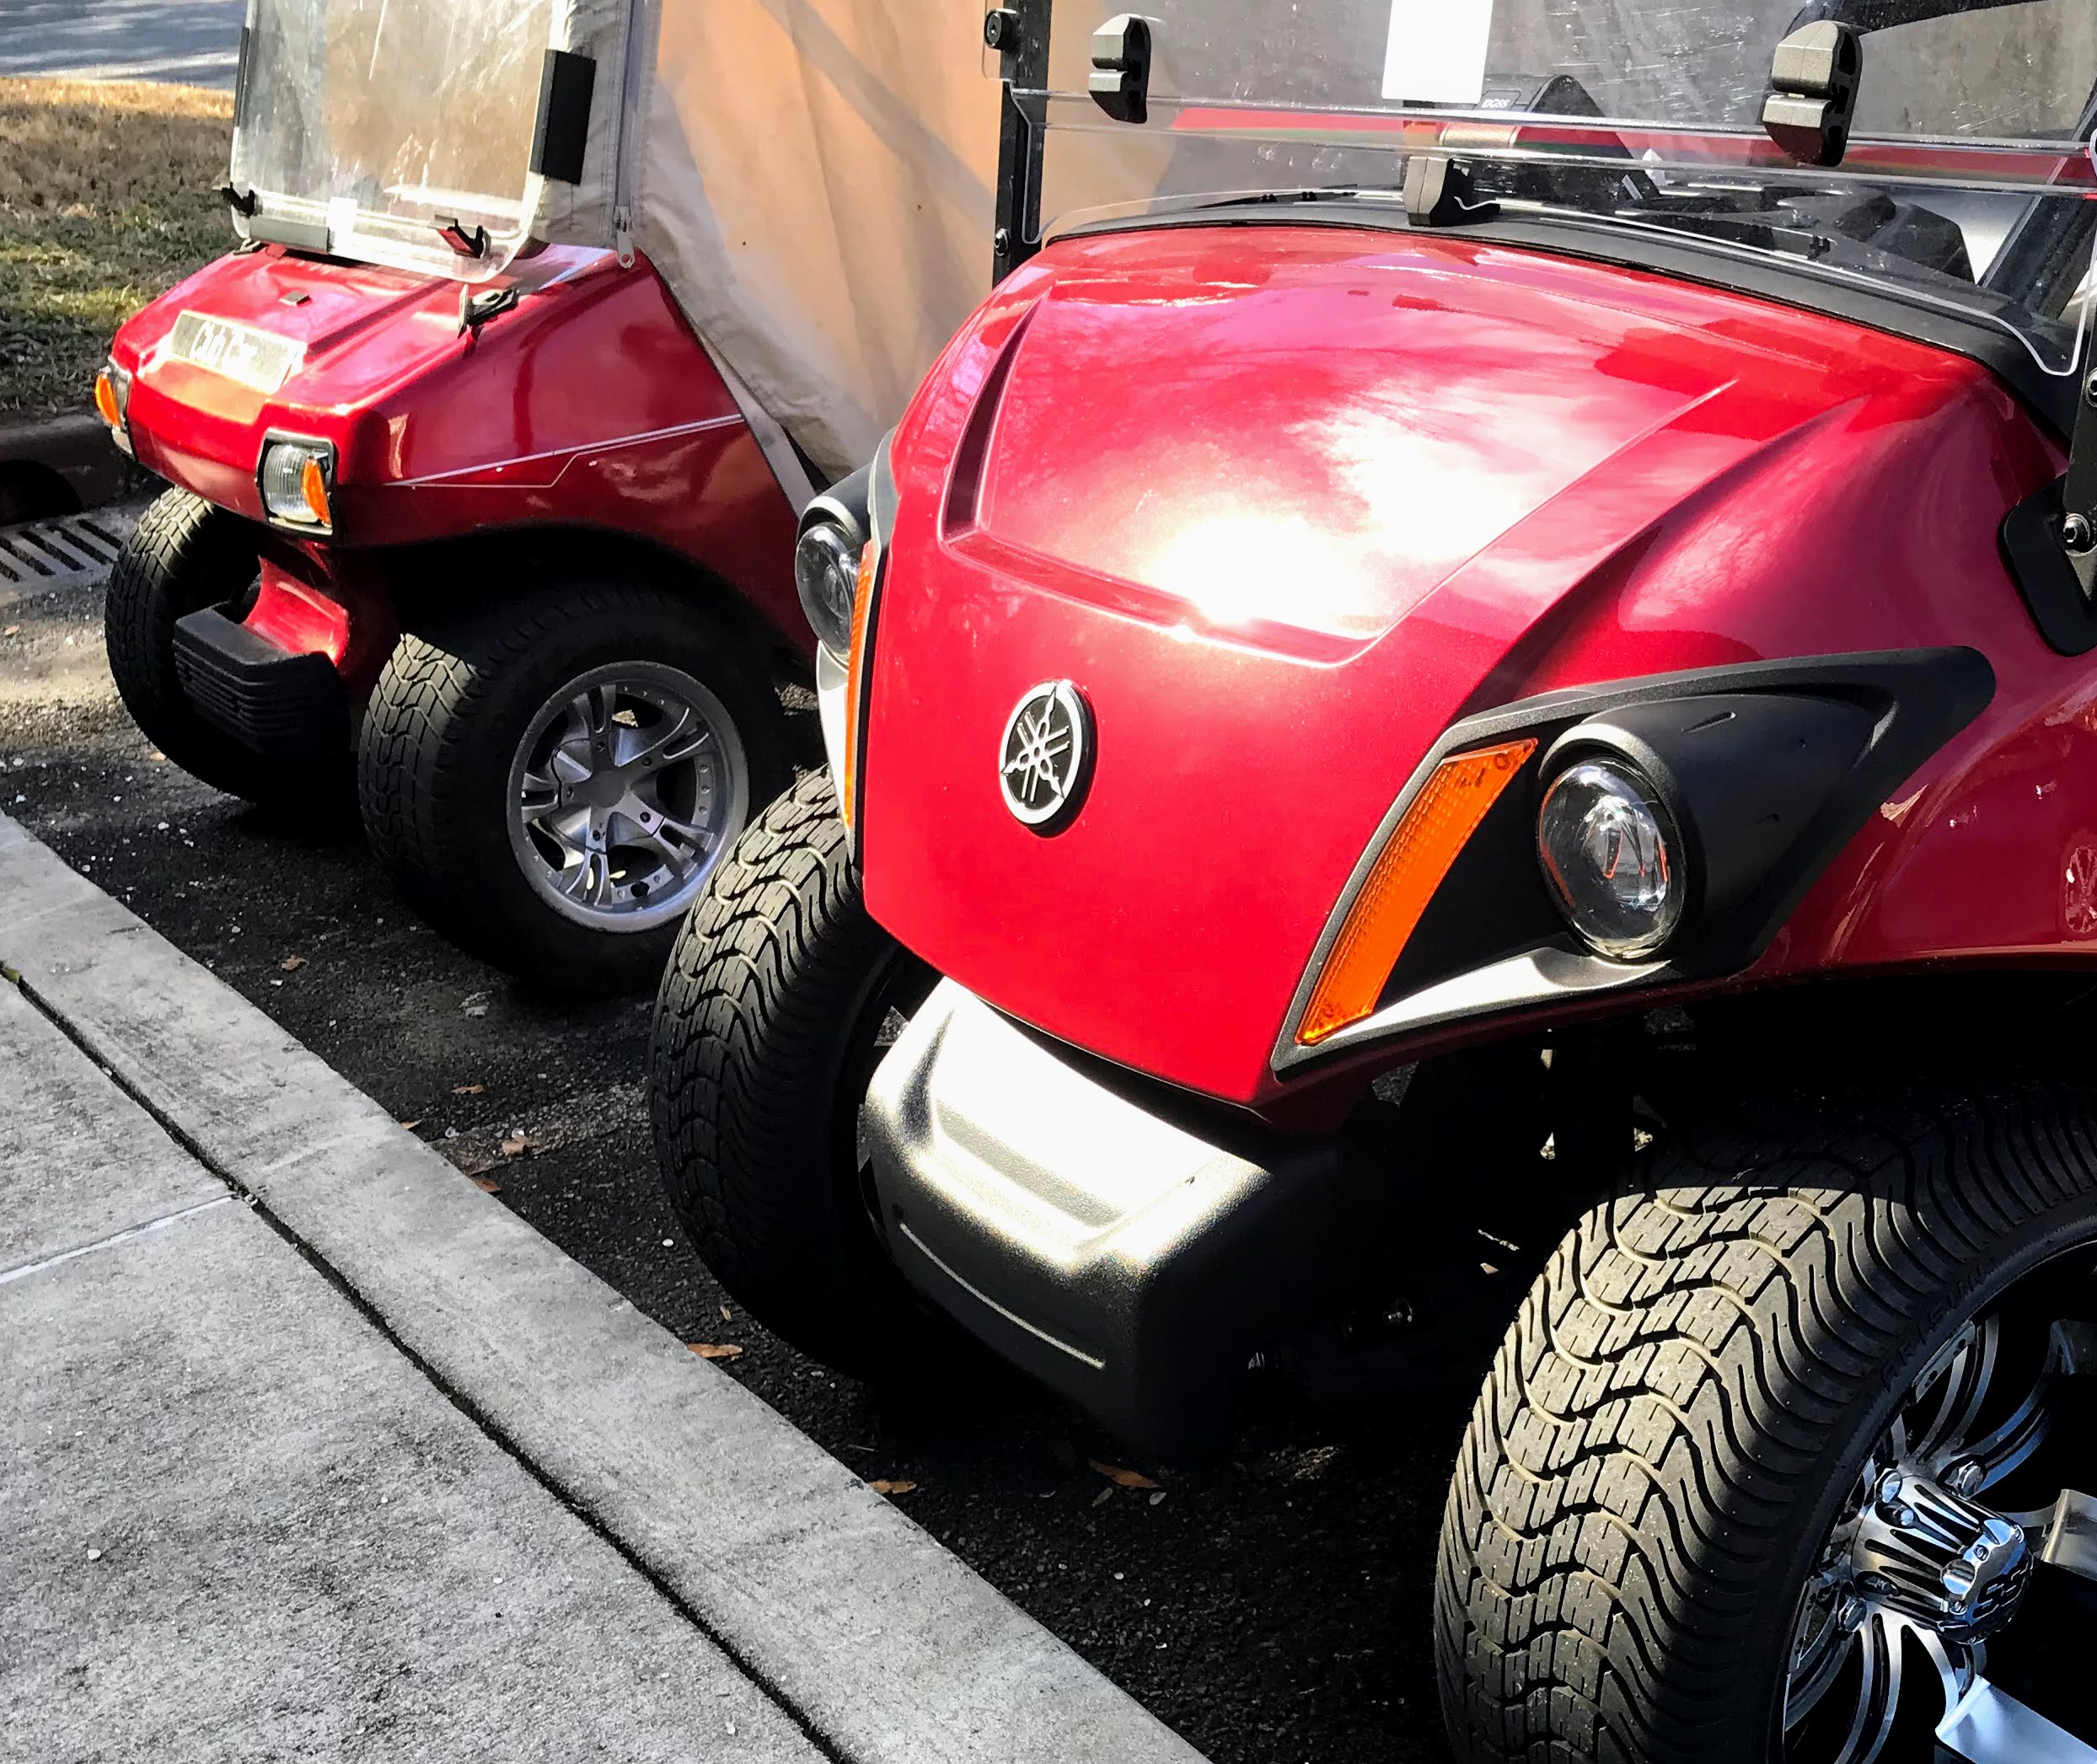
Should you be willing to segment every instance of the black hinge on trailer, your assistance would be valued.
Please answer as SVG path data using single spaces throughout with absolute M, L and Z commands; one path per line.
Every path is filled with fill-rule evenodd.
M 1038 250 L 1043 142 L 1014 97 L 1015 88 L 1036 92 L 1046 91 L 1053 0 L 1014 0 L 1014 3 L 986 13 L 983 26 L 984 43 L 1000 55 L 1002 82 L 999 159 L 995 217 L 993 282 L 1000 281 Z

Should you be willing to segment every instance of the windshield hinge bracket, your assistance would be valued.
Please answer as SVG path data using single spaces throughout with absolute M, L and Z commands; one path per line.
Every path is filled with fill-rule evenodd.
M 2062 523 L 2060 539 L 2087 599 L 2097 601 L 2097 353 L 2094 353 L 2077 401 L 2077 415 L 2072 435 L 2068 469 L 2062 482 Z
M 1805 24 L 1780 40 L 1775 51 L 1762 120 L 1766 132 L 1783 153 L 1802 164 L 1821 167 L 1839 166 L 1846 153 L 1860 83 L 1863 59 L 1861 33 L 1851 24 L 1828 19 Z
M 218 193 L 233 212 L 244 217 L 252 217 L 257 211 L 258 198 L 255 190 L 242 191 L 233 184 L 229 182 L 219 188 Z
M 485 226 L 476 225 L 469 232 L 459 218 L 438 217 L 434 223 L 439 237 L 458 255 L 470 259 L 478 259 L 485 255 L 490 241 Z
M 1148 122 L 1147 100 L 1151 63 L 1151 25 L 1140 15 L 1124 13 L 1110 19 L 1092 34 L 1089 92 L 1094 101 L 1107 115 L 1118 121 L 1140 126 Z
M 518 306 L 520 300 L 519 290 L 512 284 L 477 291 L 469 286 L 462 289 L 458 335 L 477 334 L 480 327 L 495 317 Z

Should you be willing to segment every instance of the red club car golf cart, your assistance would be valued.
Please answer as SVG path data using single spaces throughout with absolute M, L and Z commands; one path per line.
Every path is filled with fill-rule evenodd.
M 142 729 L 174 762 L 236 795 L 291 804 L 342 790 L 354 750 L 363 820 L 380 861 L 436 924 L 486 958 L 547 983 L 593 989 L 650 983 L 712 863 L 791 775 L 779 680 L 807 672 L 807 635 L 789 576 L 796 517 L 817 485 L 863 457 L 986 283 L 979 260 L 996 153 L 968 1 L 829 0 L 782 25 L 757 1 L 662 11 L 644 1 L 252 0 L 242 49 L 228 201 L 243 244 L 125 324 L 95 395 L 120 443 L 170 485 L 126 548 L 108 590 L 108 651 L 118 687 Z M 741 189 L 753 153 L 796 171 L 820 192 L 789 210 L 754 211 Z
M 783 1335 L 846 1369 L 914 1359 L 957 1324 L 1160 1456 L 1214 1445 L 1254 1360 L 1324 1390 L 1406 1391 L 1451 1364 L 1484 1379 L 1454 1471 L 1431 1603 L 1449 1736 L 1463 1758 L 1640 1761 L 2097 1761 L 2097 1113 L 2091 861 L 2097 836 L 2097 400 L 2089 351 L 2097 11 L 2089 0 L 1159 0 L 1140 18 L 1065 0 L 993 14 L 1006 78 L 1002 242 L 1023 256 L 948 349 L 866 472 L 810 505 L 802 547 L 833 765 L 754 823 L 695 909 L 657 1003 L 653 1103 L 668 1186 L 711 1265 Z

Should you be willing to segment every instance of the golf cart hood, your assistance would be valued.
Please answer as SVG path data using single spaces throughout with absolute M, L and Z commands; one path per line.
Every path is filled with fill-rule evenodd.
M 2004 511 L 2058 471 L 2051 447 L 2004 387 L 1966 358 L 1815 314 L 1636 271 L 1467 239 L 1349 227 L 1177 225 L 1066 239 L 1004 284 L 936 368 L 889 448 L 896 491 L 870 653 L 861 820 L 868 906 L 906 945 L 995 1005 L 1065 1042 L 1209 1094 L 1263 1106 L 1287 1087 L 1291 1014 L 1333 912 L 1397 801 L 1452 724 L 1556 689 L 1767 661 L 1971 644 L 1992 628 L 2017 656 L 2040 649 L 1996 548 Z M 999 785 L 1004 732 L 1030 688 L 1070 681 L 1089 706 L 1097 743 L 1089 787 L 1068 821 L 1043 835 L 1008 811 Z M 1794 938 L 1772 957 L 1809 962 Z

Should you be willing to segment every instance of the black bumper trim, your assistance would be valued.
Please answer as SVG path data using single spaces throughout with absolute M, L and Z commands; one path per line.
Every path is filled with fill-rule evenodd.
M 1239 1384 L 1252 1353 L 1285 1340 L 1326 1312 L 1356 1211 L 1337 1139 L 1287 1138 L 1221 1114 L 1195 1119 L 1183 1109 L 1150 1107 L 1140 1086 L 1107 1086 L 1075 1059 L 1023 1032 L 950 980 L 919 1011 L 875 1075 L 865 1115 L 883 1227 L 896 1263 L 915 1288 L 1006 1359 L 1087 1410 L 1130 1444 L 1170 1460 L 1199 1456 L 1224 1443 Z
M 350 744 L 350 717 L 346 690 L 333 662 L 323 653 L 289 653 L 235 621 L 219 609 L 209 609 L 182 617 L 175 624 L 173 650 L 177 677 L 189 701 L 200 716 L 261 756 L 282 759 L 313 758 L 344 752 Z

